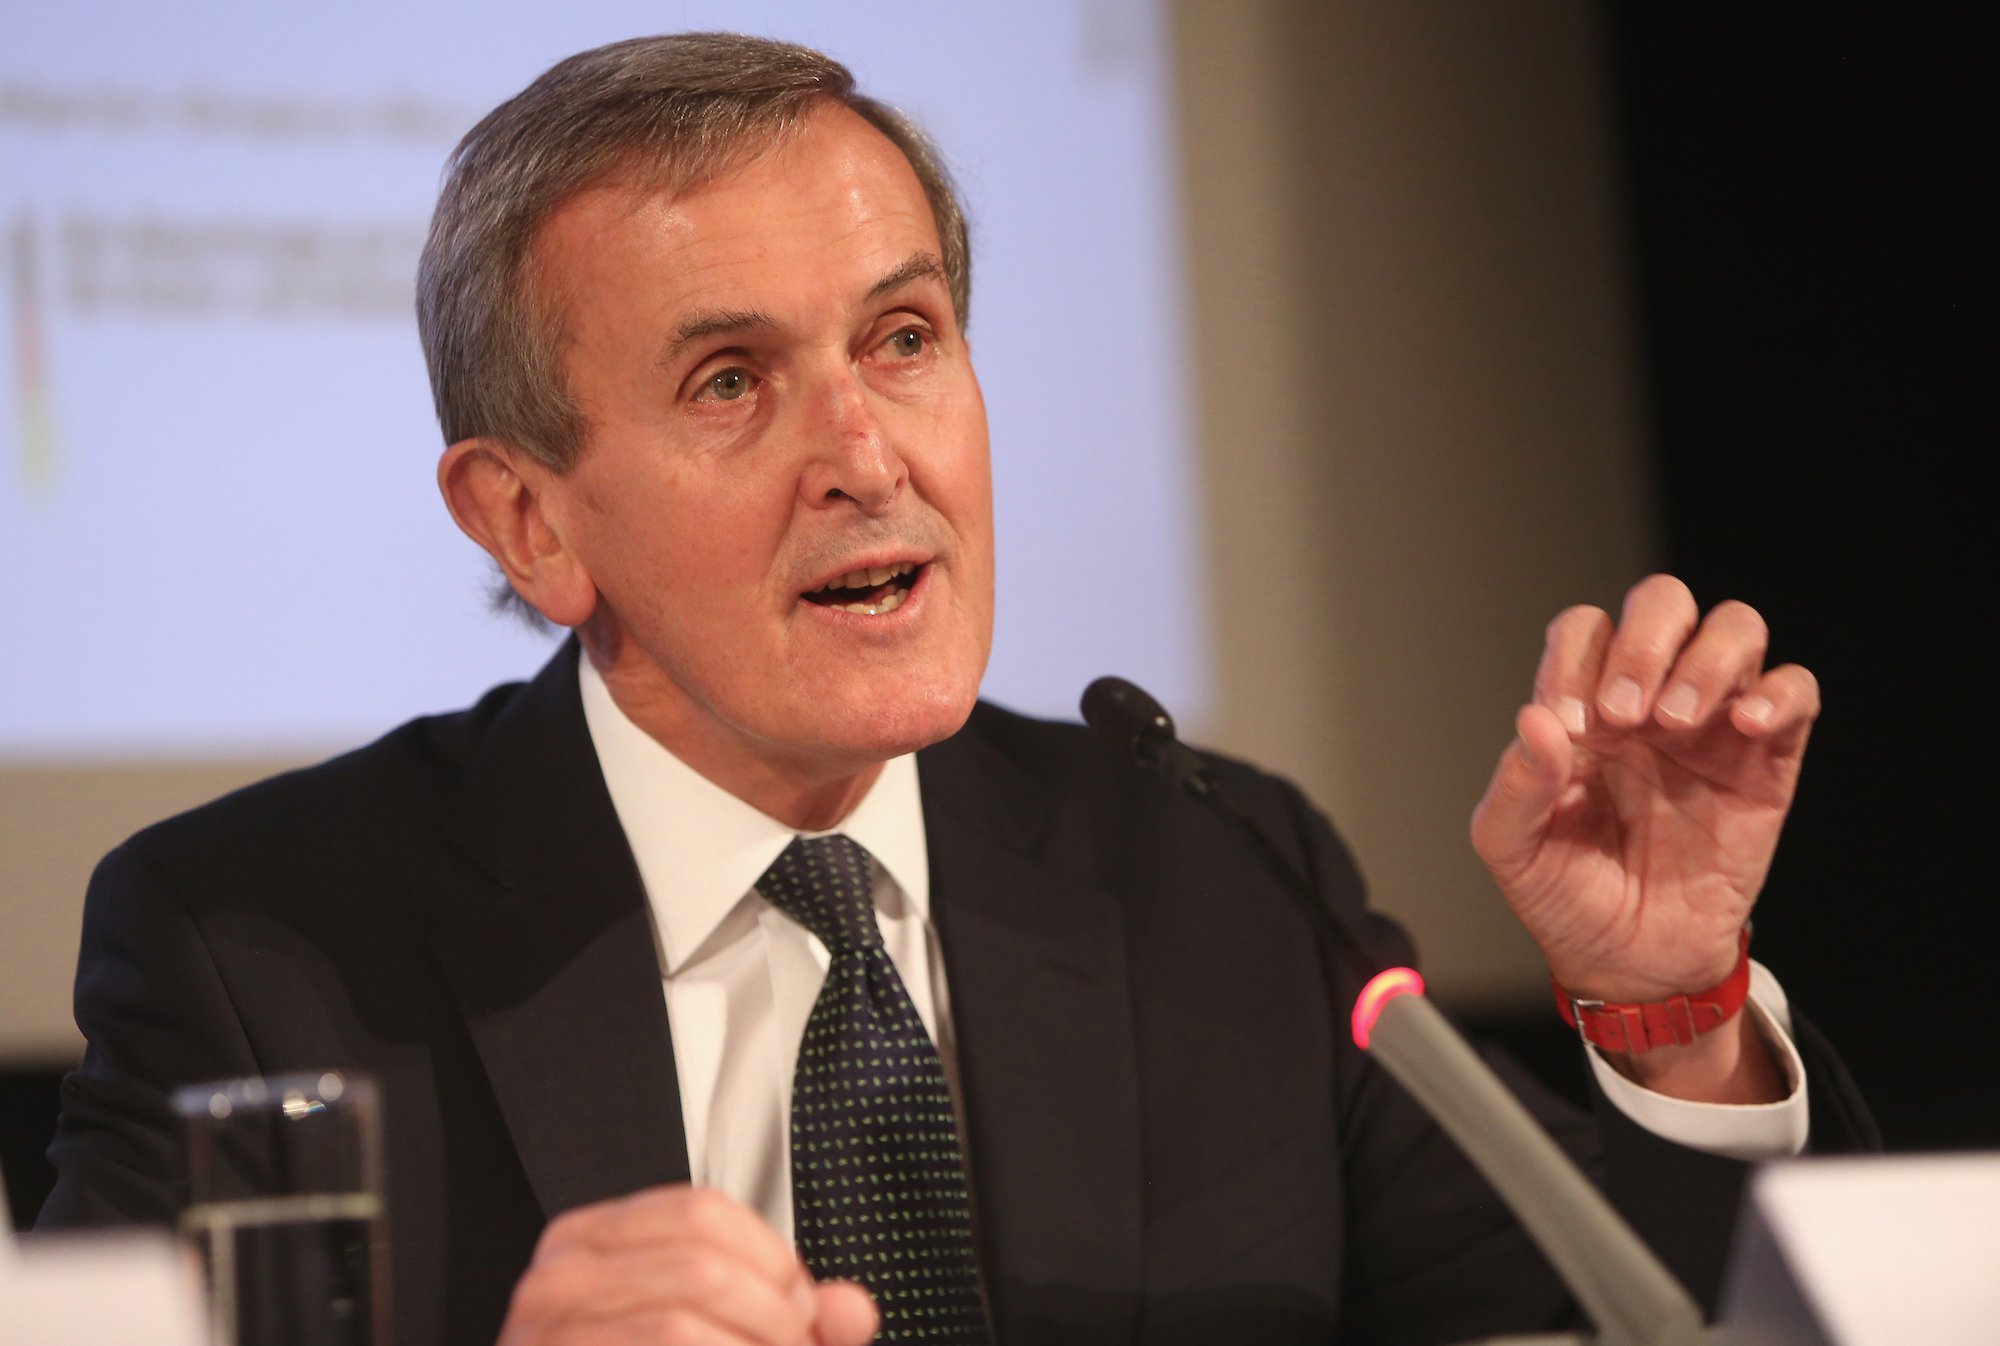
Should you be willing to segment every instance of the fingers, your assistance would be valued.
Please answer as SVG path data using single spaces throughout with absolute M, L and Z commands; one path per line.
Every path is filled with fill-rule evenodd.
M 1617 629 L 1608 645 L 1595 691 L 1595 707 L 1602 720 L 1614 728 L 1627 729 L 1645 722 L 1674 663 L 1696 627 L 1699 613 L 1687 586 L 1669 576 L 1656 575 L 1643 580 L 1628 593 Z
M 714 1189 L 685 1185 L 650 1188 L 633 1195 L 566 1212 L 549 1225 L 538 1248 L 537 1257 L 581 1243 L 602 1250 L 620 1249 L 650 1241 L 691 1240 L 729 1250 L 776 1283 L 799 1278 L 804 1274 L 793 1249 L 754 1211 Z
M 1724 601 L 1703 619 L 1687 586 L 1671 576 L 1653 575 L 1632 587 L 1615 627 L 1605 612 L 1589 606 L 1567 609 L 1550 624 L 1535 682 L 1535 703 L 1551 710 L 1574 738 L 1593 726 L 1625 732 L 1650 723 L 1668 731 L 1699 730 L 1724 715 L 1746 735 L 1768 735 L 1812 718 L 1818 707 L 1816 684 L 1803 669 L 1763 671 L 1770 638 L 1763 618 L 1745 603 Z
M 1575 606 L 1559 614 L 1547 628 L 1542 659 L 1536 673 L 1534 695 L 1536 703 L 1549 708 L 1572 736 L 1581 736 L 1588 728 L 1588 706 L 1594 701 L 1605 654 L 1614 629 L 1609 616 L 1595 607 Z
M 796 1255 L 753 1211 L 713 1190 L 678 1185 L 574 1210 L 551 1222 L 516 1290 L 502 1337 L 503 1346 L 533 1346 L 541 1342 L 606 1343 L 635 1340 L 746 1346 L 802 1346 L 813 1341 L 820 1300 Z M 847 1340 L 834 1337 L 825 1346 L 851 1346 Z
M 797 1295 L 770 1282 L 724 1250 L 686 1241 L 608 1251 L 574 1248 L 551 1259 L 539 1259 L 521 1288 L 535 1287 L 525 1306 L 553 1320 L 586 1320 L 615 1323 L 671 1312 L 748 1342 L 796 1345 L 804 1340 L 816 1308 L 809 1287 Z
M 1569 731 L 1552 709 L 1540 703 L 1523 707 L 1516 717 L 1516 738 L 1502 754 L 1486 792 L 1472 814 L 1471 839 L 1475 850 L 1494 873 L 1503 877 L 1529 864 L 1545 833 L 1551 815 L 1562 800 L 1572 774 L 1573 752 Z
M 1818 715 L 1821 705 L 1819 687 L 1815 676 L 1799 665 L 1787 664 L 1770 670 L 1744 690 L 1735 700 L 1730 709 L 1731 723 L 1746 736 L 1776 738 L 1805 731 Z
M 1717 711 L 1761 675 L 1769 641 L 1767 628 L 1759 613 L 1742 603 L 1731 601 L 1717 606 L 1694 632 L 1663 677 L 1662 686 L 1652 710 L 1652 718 L 1667 729 L 1694 729 L 1708 723 Z

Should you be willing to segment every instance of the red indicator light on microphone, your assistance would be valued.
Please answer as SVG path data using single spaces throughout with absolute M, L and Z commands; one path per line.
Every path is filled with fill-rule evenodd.
M 1424 981 L 1418 972 L 1408 967 L 1392 967 L 1378 974 L 1369 981 L 1356 999 L 1351 1018 L 1353 1038 L 1359 1048 L 1367 1049 L 1376 1022 L 1389 1001 L 1400 995 L 1421 995 L 1424 990 Z

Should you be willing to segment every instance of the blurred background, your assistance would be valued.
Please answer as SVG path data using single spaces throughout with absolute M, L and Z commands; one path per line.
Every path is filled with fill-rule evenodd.
M 1415 928 L 1438 997 L 1556 1077 L 1577 1074 L 1537 960 L 1464 843 L 1465 821 L 1529 685 L 1545 621 L 1569 602 L 1615 605 L 1630 582 L 1658 567 L 1766 613 L 1779 657 L 1813 667 L 1827 699 L 1798 807 L 1758 916 L 1757 953 L 1839 1045 L 1898 1149 L 1996 1145 L 2000 1121 L 1972 995 L 1987 975 L 1984 732 L 1969 645 L 1991 618 L 1985 499 L 1969 480 L 1991 433 L 1992 341 L 1972 310 L 1987 251 L 1975 214 L 1992 161 L 1971 92 L 1992 51 L 1955 12 L 1814 7 L 1809 18 L 1710 4 L 1034 0 L 997 11 L 858 20 L 803 1 L 723 6 L 693 1 L 559 13 L 520 4 L 361 6 L 302 19 L 237 2 L 162 11 L 87 2 L 0 17 L 0 623 L 0 1159 L 20 1213 L 39 1203 L 57 1079 L 82 1048 L 67 1012 L 81 894 L 95 858 L 144 823 L 535 670 L 551 643 L 484 610 L 482 564 L 434 499 L 436 439 L 409 307 L 409 278 L 444 154 L 474 118 L 565 53 L 648 30 L 728 26 L 817 44 L 934 131 L 958 174 L 975 226 L 974 338 L 992 417 L 1003 570 L 991 698 L 1065 716 L 1085 681 L 1116 670 L 1155 690 L 1191 738 L 1251 758 L 1304 784 L 1358 851 L 1379 903 Z

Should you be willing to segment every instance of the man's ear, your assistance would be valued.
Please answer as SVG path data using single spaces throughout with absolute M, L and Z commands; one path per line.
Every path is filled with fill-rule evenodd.
M 492 557 L 516 592 L 547 619 L 563 626 L 576 627 L 589 618 L 596 604 L 596 586 L 578 556 L 566 546 L 548 505 L 556 473 L 512 444 L 488 436 L 461 440 L 449 446 L 440 458 L 437 474 L 439 489 L 458 527 Z

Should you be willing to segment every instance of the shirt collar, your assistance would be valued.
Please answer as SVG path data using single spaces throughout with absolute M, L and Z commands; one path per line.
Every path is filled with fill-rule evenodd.
M 586 724 L 617 816 L 630 846 L 655 919 L 664 973 L 672 976 L 709 941 L 798 832 L 721 788 L 681 761 L 624 714 L 586 653 L 577 662 Z M 915 755 L 909 754 L 889 760 L 866 795 L 835 828 L 865 847 L 892 881 L 877 888 L 877 902 L 907 901 L 919 919 L 928 919 L 928 862 Z

